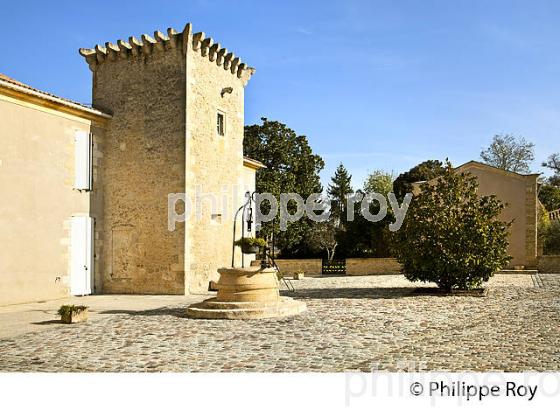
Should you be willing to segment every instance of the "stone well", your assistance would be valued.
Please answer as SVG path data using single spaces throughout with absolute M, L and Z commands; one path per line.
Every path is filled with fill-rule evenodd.
M 287 297 L 282 297 L 279 293 L 279 284 L 276 271 L 270 268 L 264 269 L 255 267 L 247 268 L 223 268 L 218 270 L 220 277 L 217 283 L 217 296 L 189 306 L 187 310 L 187 317 L 192 318 L 217 319 L 254 319 L 280 317 L 298 314 L 306 310 L 306 303 Z

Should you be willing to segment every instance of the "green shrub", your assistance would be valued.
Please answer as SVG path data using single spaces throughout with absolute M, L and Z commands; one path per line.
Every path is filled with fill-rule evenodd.
M 543 242 L 543 250 L 544 254 L 549 255 L 560 255 L 560 221 L 554 220 L 544 227 L 541 233 L 541 238 Z
M 454 289 L 472 289 L 478 287 L 498 270 L 506 266 L 511 258 L 507 253 L 508 241 L 508 229 L 511 224 L 499 220 L 498 218 L 505 205 L 494 196 L 486 196 L 478 197 L 476 193 L 478 185 L 476 177 L 460 173 L 456 173 L 448 161 L 444 174 L 432 183 L 422 184 L 422 192 L 413 199 L 402 226 L 393 236 L 393 246 L 396 257 L 403 266 L 403 272 L 406 278 L 412 281 L 434 282 L 441 288 L 447 291 Z
M 62 316 L 67 316 L 73 313 L 78 313 L 88 308 L 87 306 L 79 305 L 62 305 L 59 309 L 57 313 L 59 316 L 64 317 Z

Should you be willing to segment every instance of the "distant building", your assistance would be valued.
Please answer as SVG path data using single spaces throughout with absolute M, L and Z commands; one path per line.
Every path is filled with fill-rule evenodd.
M 93 73 L 93 109 L 33 88 L 4 76 L 0 76 L 0 187 L 2 191 L 0 202 L 0 305 L 57 298 L 73 294 L 106 293 L 185 294 L 207 289 L 209 280 L 217 278 L 216 268 L 231 264 L 233 210 L 242 204 L 245 191 L 254 191 L 256 170 L 264 165 L 243 156 L 244 88 L 254 71 L 233 54 L 201 33 L 193 33 L 188 23 L 181 34 L 169 28 L 166 35 L 157 31 L 153 38 L 147 35 L 80 51 Z M 219 200 L 214 207 L 203 205 L 198 216 L 177 224 L 175 230 L 168 230 L 168 195 L 172 193 L 186 193 L 187 198 L 194 199 L 196 195 L 215 195 Z
M 537 269 L 537 232 L 538 202 L 537 179 L 540 174 L 533 174 L 525 175 L 501 169 L 475 161 L 470 161 L 456 168 L 455 171 L 469 173 L 476 177 L 479 183 L 478 194 L 482 196 L 494 195 L 507 205 L 500 216 L 501 220 L 508 222 L 513 221 L 510 231 L 508 252 L 512 258 L 509 268 L 516 266 L 523 266 L 527 269 Z M 414 183 L 414 193 L 420 192 L 422 183 Z M 437 178 L 428 182 L 434 182 Z

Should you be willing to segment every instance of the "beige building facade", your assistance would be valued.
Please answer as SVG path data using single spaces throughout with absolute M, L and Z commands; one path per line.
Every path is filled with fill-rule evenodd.
M 254 71 L 233 54 L 187 24 L 181 33 L 172 29 L 147 35 L 80 51 L 93 73 L 93 109 L 34 89 L 8 78 L 0 79 L 0 184 L 4 199 L 0 203 L 0 235 L 4 246 L 0 250 L 0 305 L 50 299 L 84 293 L 186 294 L 206 290 L 210 280 L 217 278 L 217 268 L 231 265 L 232 250 L 233 214 L 244 201 L 244 193 L 255 189 L 255 173 L 263 164 L 243 157 L 244 88 Z M 174 202 L 172 211 L 187 218 L 169 229 L 170 195 L 183 194 L 185 199 Z
M 104 113 L 39 91 L 4 76 L 0 76 L 0 189 L 2 193 L 0 201 L 0 236 L 2 240 L 0 250 L 0 304 L 4 305 L 29 301 L 52 299 L 68 295 L 71 287 L 70 268 L 71 240 L 70 236 L 73 217 L 98 216 L 100 200 L 99 189 L 87 190 L 77 188 L 75 159 L 77 139 L 93 136 L 92 168 L 95 175 L 100 154 L 96 149 L 97 145 L 103 138 L 104 128 L 111 117 Z
M 482 196 L 494 195 L 507 205 L 500 216 L 501 220 L 508 222 L 513 221 L 510 231 L 508 252 L 512 259 L 508 268 L 513 268 L 517 266 L 523 266 L 527 269 L 537 269 L 537 239 L 538 197 L 537 181 L 539 174 L 531 174 L 525 175 L 500 169 L 475 161 L 470 161 L 456 168 L 456 172 L 462 172 L 470 174 L 476 177 L 479 185 L 478 194 Z M 422 183 L 416 183 L 415 188 L 415 193 L 419 192 Z

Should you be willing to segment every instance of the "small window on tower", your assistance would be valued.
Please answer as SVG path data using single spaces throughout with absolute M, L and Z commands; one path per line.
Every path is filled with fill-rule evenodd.
M 221 112 L 218 112 L 217 115 L 217 131 L 218 135 L 223 136 L 225 135 L 225 114 Z

